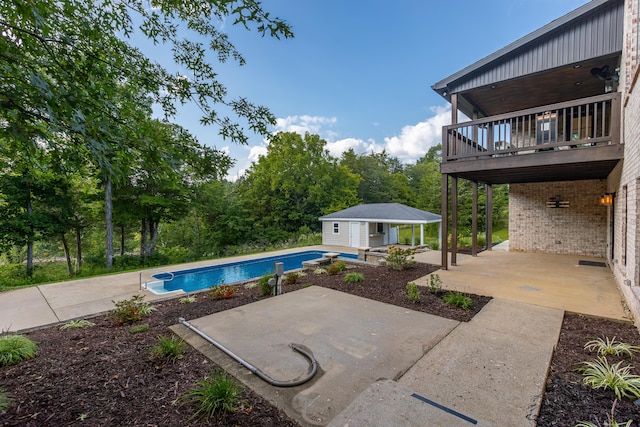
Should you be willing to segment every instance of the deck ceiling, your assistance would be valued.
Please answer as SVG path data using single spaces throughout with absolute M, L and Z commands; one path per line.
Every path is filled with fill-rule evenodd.
M 487 117 L 535 107 L 604 94 L 604 81 L 598 79 L 590 73 L 593 68 L 600 68 L 607 65 L 612 73 L 619 65 L 620 55 L 612 55 L 565 66 L 533 75 L 525 76 L 521 78 L 504 81 L 458 93 L 459 99 L 459 109 L 469 117 L 473 117 L 473 110 L 477 111 L 480 117 Z
M 581 150 L 542 152 L 533 154 L 492 158 L 484 160 L 463 160 L 446 162 L 441 164 L 441 172 L 464 179 L 492 184 L 566 181 L 596 179 L 606 179 L 623 157 L 624 153 L 624 145 L 616 144 L 600 147 L 593 147 Z

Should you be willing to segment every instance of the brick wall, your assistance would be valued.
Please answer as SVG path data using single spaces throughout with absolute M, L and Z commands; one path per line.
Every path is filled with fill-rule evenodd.
M 509 240 L 510 250 L 530 252 L 537 252 L 604 257 L 606 252 L 607 220 L 607 209 L 599 204 L 599 196 L 606 191 L 606 182 L 602 180 L 588 180 L 584 181 L 573 181 L 542 183 L 511 184 L 509 188 Z M 561 201 L 569 201 L 569 208 L 548 208 L 545 203 L 555 196 L 559 196 Z
M 640 327 L 640 228 L 638 224 L 640 220 L 640 145 L 640 87 L 638 83 L 639 66 L 638 49 L 640 45 L 638 30 L 638 0 L 626 0 L 625 5 L 624 38 L 625 42 L 621 67 L 620 89 L 623 93 L 622 100 L 623 109 L 622 116 L 623 141 L 625 145 L 624 161 L 620 171 L 616 171 L 609 176 L 608 183 L 609 191 L 615 191 L 617 195 L 615 210 L 614 233 L 614 254 L 610 264 L 627 306 L 634 318 L 637 326 Z

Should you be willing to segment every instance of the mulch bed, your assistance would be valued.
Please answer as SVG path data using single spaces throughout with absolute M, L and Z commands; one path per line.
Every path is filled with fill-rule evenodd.
M 193 319 L 263 299 L 258 290 L 241 287 L 232 299 L 214 300 L 199 292 L 197 302 L 183 305 L 176 299 L 155 303 L 157 310 L 137 324 L 144 323 L 150 325 L 147 332 L 131 335 L 129 326 L 114 327 L 109 316 L 94 317 L 95 327 L 62 331 L 57 327 L 36 330 L 27 335 L 39 344 L 38 357 L 15 366 L 0 368 L 0 386 L 9 392 L 14 403 L 0 418 L 0 424 L 8 426 L 56 426 L 79 425 L 104 426 L 123 425 L 146 426 L 182 425 L 241 426 L 297 426 L 296 422 L 249 389 L 245 389 L 245 402 L 241 411 L 216 415 L 208 420 L 189 420 L 196 408 L 178 401 L 195 382 L 202 379 L 219 367 L 189 346 L 184 357 L 173 364 L 161 366 L 149 359 L 149 349 L 157 343 L 157 335 L 170 335 L 168 327 L 176 323 L 179 317 Z M 612 393 L 587 389 L 574 374 L 575 363 L 591 357 L 581 352 L 583 344 L 594 336 L 614 336 L 640 346 L 637 330 L 629 325 L 606 320 L 567 315 L 541 410 L 540 426 L 574 426 L 577 420 L 588 419 L 592 413 L 603 418 L 611 408 Z M 351 284 L 341 282 L 345 272 L 335 276 L 308 274 L 296 284 L 284 287 L 285 292 L 291 292 L 308 285 L 324 286 L 372 299 L 461 321 L 467 321 L 491 299 L 472 295 L 475 309 L 467 311 L 446 305 L 439 298 L 422 289 L 420 302 L 414 305 L 406 296 L 405 284 L 436 270 L 437 266 L 417 264 L 412 268 L 400 272 L 384 267 L 357 267 L 346 272 L 361 272 L 366 282 Z M 638 409 L 627 402 L 618 404 L 620 419 L 639 419 Z

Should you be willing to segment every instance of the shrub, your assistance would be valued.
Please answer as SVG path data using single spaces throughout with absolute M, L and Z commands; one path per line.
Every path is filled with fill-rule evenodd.
M 406 285 L 407 297 L 414 303 L 419 303 L 420 301 L 420 292 L 419 287 L 413 282 L 411 282 Z
M 433 294 L 439 294 L 442 290 L 442 280 L 441 280 L 439 275 L 434 273 L 429 276 L 429 283 L 427 287 L 428 291 Z
M 355 283 L 362 282 L 366 279 L 365 278 L 361 273 L 352 272 L 345 275 L 343 279 L 344 282 L 351 283 Z
M 302 277 L 300 273 L 296 272 L 291 272 L 286 274 L 283 280 L 283 285 L 293 285 L 297 283 L 299 281 L 300 277 Z
M 217 412 L 221 411 L 232 412 L 238 409 L 242 404 L 244 400 L 242 387 L 234 380 L 223 371 L 212 371 L 211 376 L 200 381 L 186 394 L 181 398 L 188 403 L 193 403 L 197 405 L 197 410 L 190 419 L 197 418 L 207 419 Z
M 12 402 L 8 394 L 4 389 L 0 388 L 0 414 L 5 411 L 11 406 Z
M 24 335 L 17 334 L 13 335 L 8 335 L 0 336 L 0 367 L 18 364 L 23 361 L 35 357 L 37 349 L 36 343 Z
M 234 287 L 227 285 L 218 285 L 211 288 L 209 292 L 209 296 L 213 299 L 227 299 L 231 298 L 235 295 L 236 291 Z
M 145 295 L 135 295 L 131 299 L 115 302 L 114 300 L 115 307 L 111 312 L 111 318 L 114 325 L 118 326 L 126 324 L 130 324 L 140 320 L 145 316 L 149 315 L 153 311 L 157 309 L 147 302 L 143 301 Z
M 95 326 L 95 323 L 92 322 L 85 319 L 81 319 L 77 320 L 72 320 L 67 322 L 60 327 L 60 330 L 75 329 Z
M 473 300 L 469 297 L 465 295 L 460 292 L 448 292 L 443 296 L 443 301 L 447 304 L 452 305 L 466 310 L 473 308 Z
M 149 326 L 148 324 L 140 324 L 142 325 L 137 325 L 131 328 L 129 331 L 132 334 L 142 333 L 148 331 L 150 327 Z
M 583 374 L 583 382 L 595 389 L 603 388 L 612 390 L 616 394 L 617 398 L 628 397 L 640 398 L 640 376 L 631 374 L 631 366 L 620 367 L 623 361 L 610 365 L 605 357 L 601 356 L 597 360 L 586 362 L 582 362 L 583 366 L 578 370 Z
M 386 260 L 388 265 L 395 270 L 402 270 L 410 266 L 415 264 L 414 256 L 415 254 L 415 250 L 411 248 L 404 249 L 400 247 L 396 246 L 390 246 L 388 250 L 388 255 Z
M 189 304 L 194 303 L 197 301 L 197 297 L 195 295 L 191 295 L 189 296 L 183 297 L 179 299 L 179 302 L 182 304 Z
M 262 296 L 267 296 L 272 295 L 273 291 L 272 288 L 269 283 L 269 280 L 275 276 L 272 274 L 264 274 L 259 280 L 258 285 Z
M 312 273 L 316 275 L 327 274 L 327 270 L 323 268 L 316 268 Z
M 346 263 L 343 261 L 338 261 L 329 265 L 326 269 L 327 274 L 331 275 L 335 275 L 345 270 L 346 268 Z
M 640 352 L 640 347 L 635 346 L 625 343 L 616 340 L 616 336 L 611 339 L 605 337 L 605 339 L 599 338 L 590 341 L 585 344 L 584 348 L 589 351 L 596 351 L 598 355 L 602 356 L 611 355 L 619 356 L 624 354 L 630 357 L 633 357 L 633 352 Z
M 150 349 L 152 361 L 153 360 L 162 364 L 169 363 L 173 363 L 184 356 L 184 340 L 179 339 L 174 336 L 169 337 L 161 335 L 158 338 L 158 343 Z

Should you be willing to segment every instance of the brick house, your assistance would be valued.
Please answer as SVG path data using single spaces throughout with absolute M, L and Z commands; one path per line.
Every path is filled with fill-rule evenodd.
M 442 180 L 442 227 L 451 234 L 450 246 L 445 238 L 442 247 L 442 265 L 448 269 L 447 251 L 452 250 L 451 264 L 456 265 L 457 237 L 458 180 L 472 181 L 474 212 L 478 207 L 478 190 L 487 192 L 487 236 L 491 236 L 491 207 L 492 185 L 509 184 L 509 246 L 512 251 L 570 254 L 602 258 L 612 271 L 627 305 L 640 327 L 640 230 L 638 226 L 640 215 L 640 101 L 638 81 L 639 13 L 638 0 L 594 0 L 433 85 L 433 89 L 452 104 L 452 125 L 443 127 Z M 474 217 L 472 238 L 477 234 L 477 221 Z

